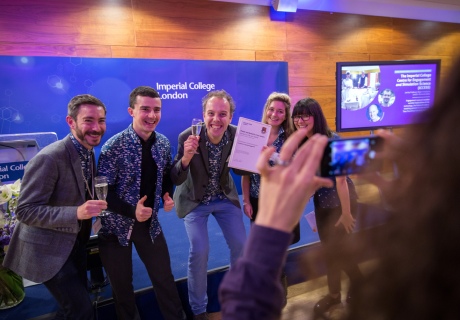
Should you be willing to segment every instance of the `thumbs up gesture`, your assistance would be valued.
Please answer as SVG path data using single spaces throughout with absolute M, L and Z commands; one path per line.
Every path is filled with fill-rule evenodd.
M 168 192 L 166 192 L 163 197 L 164 205 L 164 209 L 167 213 L 168 212 L 172 210 L 174 206 L 174 202 L 172 198 L 170 197 Z
M 144 205 L 145 200 L 146 202 L 147 197 L 146 195 L 140 199 L 137 204 L 135 212 L 136 218 L 139 222 L 143 222 L 147 220 L 151 217 L 153 211 L 152 208 L 146 207 Z

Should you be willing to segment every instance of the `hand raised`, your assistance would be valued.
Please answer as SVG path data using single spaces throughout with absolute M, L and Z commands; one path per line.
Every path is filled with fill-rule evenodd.
M 152 208 L 146 207 L 144 205 L 145 200 L 146 202 L 147 196 L 145 195 L 139 200 L 136 206 L 136 210 L 135 212 L 136 218 L 139 222 L 143 222 L 147 220 L 152 216 L 152 212 L 153 212 Z
M 261 185 L 259 195 L 259 211 L 255 223 L 260 225 L 287 232 L 292 232 L 300 217 L 311 195 L 320 187 L 332 187 L 333 183 L 330 179 L 318 177 L 316 173 L 327 142 L 327 137 L 318 135 L 314 135 L 304 144 L 298 150 L 298 147 L 306 134 L 306 130 L 302 129 L 297 131 L 288 138 L 282 147 L 279 158 L 286 164 L 269 167 L 268 160 L 275 150 L 273 147 L 266 148 L 261 154 L 257 163 L 257 167 L 261 175 Z
M 163 197 L 164 204 L 163 209 L 164 207 L 164 211 L 168 212 L 172 210 L 174 206 L 174 202 L 172 198 L 170 197 L 168 192 L 166 192 Z

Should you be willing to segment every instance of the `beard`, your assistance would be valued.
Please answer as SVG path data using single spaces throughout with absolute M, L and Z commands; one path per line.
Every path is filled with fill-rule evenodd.
M 90 131 L 84 132 L 79 128 L 77 123 L 75 130 L 74 128 L 74 135 L 80 143 L 86 146 L 94 147 L 100 144 L 101 140 L 102 137 L 105 131 L 101 130 L 100 132 L 96 131 Z M 89 135 L 98 135 L 98 137 L 96 138 Z

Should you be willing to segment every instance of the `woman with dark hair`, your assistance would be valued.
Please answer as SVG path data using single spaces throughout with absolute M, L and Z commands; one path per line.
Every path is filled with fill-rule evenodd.
M 362 279 L 362 274 L 356 263 L 352 262 L 349 257 L 339 257 L 344 240 L 353 230 L 355 226 L 355 220 L 353 216 L 356 212 L 357 206 L 357 196 L 351 178 L 344 176 L 338 176 L 332 179 L 334 183 L 334 188 L 322 188 L 316 191 L 314 195 L 315 214 L 318 233 L 324 249 L 329 294 L 317 302 L 314 308 L 314 318 L 320 318 L 333 306 L 341 303 L 341 269 L 347 274 L 350 280 L 350 288 Z M 306 129 L 307 133 L 304 142 L 317 133 L 335 139 L 340 138 L 328 126 L 320 105 L 314 98 L 306 98 L 297 102 L 293 109 L 292 118 L 296 130 Z M 349 302 L 353 298 L 350 289 L 345 301 Z

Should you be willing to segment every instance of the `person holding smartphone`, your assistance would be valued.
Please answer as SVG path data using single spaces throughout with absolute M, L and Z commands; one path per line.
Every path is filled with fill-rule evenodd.
M 321 316 L 333 306 L 341 303 L 341 269 L 347 274 L 350 280 L 350 288 L 345 301 L 350 302 L 352 298 L 351 290 L 354 284 L 361 280 L 363 276 L 357 264 L 350 261 L 348 257 L 339 256 L 342 251 L 341 247 L 345 239 L 353 230 L 355 226 L 355 220 L 353 216 L 356 212 L 357 206 L 357 195 L 350 177 L 345 176 L 331 177 L 334 183 L 332 188 L 320 188 L 314 194 L 315 216 L 319 237 L 324 249 L 329 294 L 317 302 L 314 308 L 315 317 Z M 324 135 L 329 138 L 338 139 L 338 135 L 329 128 L 320 105 L 314 98 L 305 98 L 297 102 L 292 113 L 292 118 L 295 130 L 306 129 L 307 133 L 303 143 L 316 134 Z

